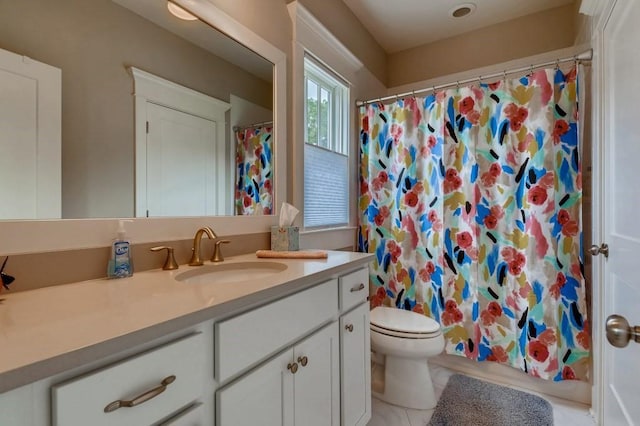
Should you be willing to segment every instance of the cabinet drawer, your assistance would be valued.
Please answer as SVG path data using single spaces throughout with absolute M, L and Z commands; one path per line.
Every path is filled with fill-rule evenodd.
M 369 293 L 369 279 L 368 268 L 364 268 L 343 276 L 339 278 L 340 298 L 340 308 L 343 312 L 360 303 L 366 301 Z
M 99 426 L 116 425 L 120 426 L 152 424 L 174 412 L 200 397 L 202 393 L 203 381 L 201 372 L 204 366 L 203 336 L 198 333 L 100 370 L 52 387 L 52 414 L 54 426 Z M 120 400 L 132 400 L 154 389 L 159 392 L 162 381 L 169 376 L 175 376 L 175 380 L 166 386 L 164 391 L 136 406 L 118 408 L 110 412 L 105 412 L 105 408 L 112 402 Z
M 216 324 L 215 329 L 216 352 L 215 361 L 215 373 L 218 380 L 222 382 L 279 350 L 335 316 L 338 308 L 337 281 L 334 279 L 309 289 L 287 297 L 222 322 Z
M 169 419 L 157 424 L 156 426 L 200 426 L 204 425 L 203 418 L 203 407 L 201 403 L 198 403 L 193 405 L 174 416 Z

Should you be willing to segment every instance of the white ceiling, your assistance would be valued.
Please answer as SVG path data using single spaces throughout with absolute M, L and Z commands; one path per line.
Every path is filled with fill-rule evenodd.
M 393 53 L 495 24 L 538 12 L 572 3 L 575 0 L 343 0 L 388 54 Z M 477 6 L 473 14 L 460 18 L 453 18 L 449 11 L 464 3 L 473 3 Z

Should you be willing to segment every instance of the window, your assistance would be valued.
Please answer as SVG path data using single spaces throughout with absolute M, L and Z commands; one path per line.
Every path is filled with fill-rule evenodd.
M 349 221 L 349 184 L 348 179 L 349 157 L 348 128 L 348 106 L 349 92 L 346 84 L 312 59 L 306 56 L 304 61 L 305 107 L 304 189 L 304 228 L 314 227 L 347 225 Z

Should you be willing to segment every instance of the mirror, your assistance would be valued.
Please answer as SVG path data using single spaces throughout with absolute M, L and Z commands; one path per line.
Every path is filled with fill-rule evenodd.
M 45 169 L 58 167 L 61 177 L 59 214 L 39 213 L 42 205 L 53 206 L 55 201 L 25 203 L 27 212 L 0 210 L 1 219 L 95 218 L 223 215 L 244 214 L 265 215 L 273 212 L 273 143 L 274 97 L 273 64 L 201 21 L 183 21 L 170 14 L 164 0 L 24 0 L 7 4 L 0 16 L 0 48 L 9 55 L 9 61 L 18 57 L 25 63 L 38 62 L 59 71 L 61 116 L 59 127 L 60 161 L 49 155 L 43 161 Z M 0 170 L 13 167 L 15 173 L 31 170 L 23 188 L 14 189 L 22 179 L 0 174 L 0 191 L 4 201 L 16 200 L 29 190 L 53 181 L 38 176 L 40 164 L 27 167 L 22 162 L 37 158 L 38 142 L 32 151 L 20 152 L 20 156 L 5 156 Z M 12 111 L 17 118 L 30 117 L 39 126 L 38 117 L 54 117 L 23 99 L 51 106 L 38 98 L 38 89 L 14 91 L 14 98 L 4 96 L 13 87 L 23 87 L 7 79 L 0 87 L 0 111 Z M 135 71 L 163 87 L 181 88 L 193 98 L 224 106 L 214 120 L 206 113 L 195 112 L 183 101 L 160 101 L 142 90 Z M 0 119 L 0 133 L 7 135 L 8 118 Z M 0 65 L 0 80 L 10 74 Z M 141 146 L 146 147 L 146 156 L 142 157 Z M 17 95 L 21 108 L 14 106 Z M 51 200 L 53 191 L 45 191 Z

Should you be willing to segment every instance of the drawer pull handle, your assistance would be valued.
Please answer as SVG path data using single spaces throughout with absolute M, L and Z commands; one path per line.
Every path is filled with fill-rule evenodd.
M 353 324 L 349 324 L 345 326 L 345 329 L 350 332 L 353 332 L 354 328 Z
M 298 370 L 298 364 L 296 362 L 290 363 L 289 363 L 286 368 L 290 370 L 292 374 L 296 374 L 296 373 Z
M 112 412 L 122 407 L 134 407 L 143 403 L 159 395 L 165 391 L 168 385 L 174 382 L 176 378 L 176 375 L 171 375 L 162 380 L 160 385 L 136 397 L 131 400 L 118 400 L 113 402 L 109 404 L 104 408 L 104 412 L 107 413 Z
M 355 292 L 363 290 L 365 287 L 364 283 L 360 283 L 359 285 L 350 289 L 350 292 Z
M 302 356 L 304 357 L 298 357 L 297 361 L 301 364 L 302 367 L 306 367 L 308 363 L 308 357 L 306 356 Z

